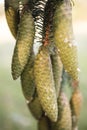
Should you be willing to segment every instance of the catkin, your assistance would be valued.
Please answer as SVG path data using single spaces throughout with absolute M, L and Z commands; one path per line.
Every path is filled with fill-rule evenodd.
M 28 99 L 29 103 L 32 99 L 35 92 L 35 88 L 34 77 L 34 56 L 35 55 L 31 54 L 30 59 L 24 69 L 24 70 L 21 75 L 21 84 L 23 93 L 27 101 Z
M 48 52 L 45 48 L 42 48 L 38 54 L 35 61 L 34 68 L 34 73 L 36 86 L 39 99 L 43 109 L 48 117 L 51 119 L 49 120 L 55 121 L 53 122 L 57 121 L 58 114 L 57 101 L 56 93 L 54 83 L 53 75 L 52 71 L 52 67 L 49 53 Z
M 31 51 L 32 49 L 34 38 L 34 23 L 33 18 L 29 10 L 25 11 L 24 11 L 21 17 L 21 18 L 18 31 L 17 40 L 14 50 L 12 61 L 12 73 L 13 79 L 17 79 L 21 74 L 24 68 L 27 63 L 30 56 Z
M 59 0 L 56 5 L 56 9 L 54 15 L 53 21 L 54 31 L 54 39 L 58 52 L 64 66 L 65 70 L 69 73 L 72 78 L 72 79 L 77 80 L 78 80 L 78 67 L 77 52 L 77 48 L 76 43 L 74 39 L 72 27 L 72 11 L 71 4 L 70 0 L 62 0 L 64 1 Z

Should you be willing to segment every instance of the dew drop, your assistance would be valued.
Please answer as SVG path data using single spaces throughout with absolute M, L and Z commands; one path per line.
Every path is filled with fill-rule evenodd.
M 54 103 L 53 108 L 54 110 L 56 107 Z
M 47 113 L 45 113 L 45 116 L 47 116 Z
M 72 44 L 70 42 L 69 47 L 72 47 Z
M 30 101 L 28 100 L 26 100 L 26 102 L 28 105 Z
M 32 96 L 30 100 L 26 100 L 26 103 L 29 104 L 33 99 L 33 98 Z
M 60 52 L 59 48 L 58 51 L 59 52 Z
M 80 72 L 80 70 L 81 69 L 77 68 L 77 71 Z
M 67 73 L 67 70 L 64 71 Z
M 23 5 L 21 1 L 19 1 L 19 13 L 20 13 L 20 16 L 22 12 L 23 9 Z M 21 16 L 20 17 L 21 17 Z

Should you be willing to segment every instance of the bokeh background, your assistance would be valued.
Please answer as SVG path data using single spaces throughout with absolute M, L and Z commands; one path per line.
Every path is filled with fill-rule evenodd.
M 37 121 L 33 118 L 26 105 L 26 102 L 22 93 L 21 87 L 20 84 L 20 80 L 14 81 L 13 80 L 11 74 L 11 63 L 12 55 L 15 43 L 15 41 L 9 30 L 8 26 L 6 22 L 4 11 L 4 4 L 3 0 L 0 0 L 0 130 L 37 130 Z M 79 65 L 81 71 L 80 74 L 80 86 L 83 96 L 83 104 L 80 117 L 79 124 L 79 130 L 87 130 L 87 12 L 87 0 L 73 0 L 75 1 L 75 5 L 73 8 L 73 27 L 75 36 L 78 46 Z

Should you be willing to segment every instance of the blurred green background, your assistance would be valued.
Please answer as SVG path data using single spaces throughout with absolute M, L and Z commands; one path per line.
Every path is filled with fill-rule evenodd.
M 0 2 L 0 130 L 37 130 L 37 123 L 35 119 L 33 118 L 26 105 L 26 102 L 22 93 L 21 87 L 20 84 L 20 80 L 14 81 L 13 80 L 11 74 L 11 63 L 12 55 L 15 43 L 15 41 L 11 34 L 7 25 L 5 17 L 3 4 L 3 0 L 1 1 Z M 81 70 L 80 75 L 80 86 L 83 96 L 83 104 L 79 122 L 79 130 L 87 130 L 87 13 L 86 15 L 87 7 L 87 1 L 85 0 L 78 0 L 73 8 L 73 25 L 75 37 L 78 45 L 79 64 Z

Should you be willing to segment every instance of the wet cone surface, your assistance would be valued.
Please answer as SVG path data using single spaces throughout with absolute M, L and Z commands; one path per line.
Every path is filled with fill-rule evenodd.
M 59 53 L 59 57 L 60 56 L 65 69 L 70 75 L 74 80 L 78 80 L 78 67 L 77 52 L 77 47 L 75 43 L 75 41 L 73 37 L 72 22 L 72 10 L 70 0 L 65 0 L 61 1 L 59 0 L 57 3 L 56 12 L 55 10 L 54 17 L 54 40 Z
M 21 75 L 21 84 L 23 93 L 26 99 L 26 100 L 31 101 L 35 92 L 35 88 L 34 77 L 34 67 L 33 69 L 34 63 L 34 57 L 32 56 L 30 56 L 30 59 L 24 69 L 23 73 Z
M 54 83 L 53 75 L 52 71 L 52 67 L 50 57 L 48 51 L 46 49 L 42 48 L 37 56 L 36 61 L 35 59 L 34 71 L 35 81 L 37 89 L 38 96 L 43 109 L 47 115 L 50 119 L 51 120 L 55 122 L 57 119 L 58 114 L 57 101 L 56 93 Z
M 77 47 L 74 37 L 73 33 L 72 20 L 72 7 L 71 0 L 14 0 L 5 0 L 5 11 L 7 22 L 11 32 L 16 40 L 16 45 L 15 45 L 12 59 L 12 63 L 11 67 L 12 71 L 12 76 L 14 80 L 20 77 L 22 90 L 27 104 L 28 108 L 32 114 L 38 121 L 38 130 L 78 130 L 78 123 L 82 102 L 82 96 L 80 91 L 77 86 L 79 86 L 79 78 L 78 74 L 79 70 L 78 66 Z M 70 102 L 62 88 L 66 86 L 66 85 L 66 83 L 73 87 L 73 91 Z
M 26 11 L 22 14 L 20 23 L 18 31 L 17 40 L 14 51 L 12 61 L 12 73 L 13 79 L 17 79 L 21 74 L 24 68 L 28 61 L 31 51 L 33 43 L 34 37 L 34 23 L 31 13 L 28 11 Z

